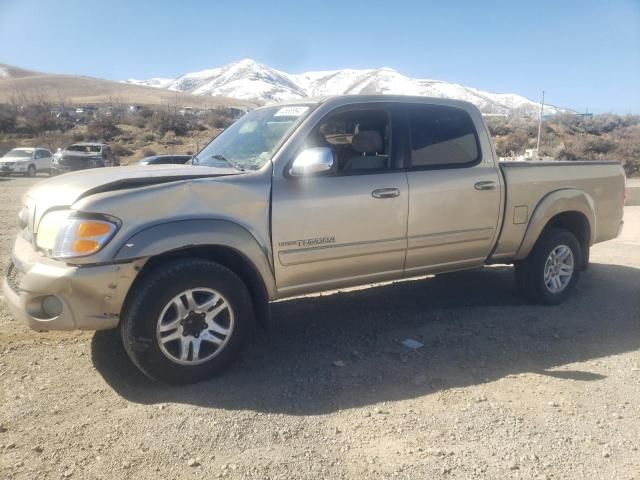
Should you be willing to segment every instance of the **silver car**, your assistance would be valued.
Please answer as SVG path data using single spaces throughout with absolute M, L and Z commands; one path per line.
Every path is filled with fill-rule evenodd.
M 5 175 L 16 173 L 21 174 L 25 176 L 32 177 L 39 173 L 45 173 L 50 174 L 52 161 L 53 157 L 51 151 L 45 148 L 14 148 L 4 155 L 0 160 L 0 174 Z

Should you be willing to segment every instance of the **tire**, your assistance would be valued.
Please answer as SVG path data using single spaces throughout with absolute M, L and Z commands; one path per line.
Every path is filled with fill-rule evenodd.
M 570 295 L 576 284 L 583 266 L 583 257 L 581 247 L 576 237 L 567 230 L 555 228 L 548 228 L 541 235 L 527 259 L 515 264 L 515 275 L 517 287 L 523 296 L 531 303 L 554 305 L 561 303 Z M 573 264 L 569 274 L 569 263 Z M 545 272 L 549 274 L 545 278 Z M 558 263 L 554 264 L 557 258 Z
M 120 324 L 120 331 L 125 350 L 135 365 L 150 378 L 167 384 L 188 384 L 207 380 L 221 371 L 240 354 L 254 321 L 254 315 L 251 298 L 247 287 L 237 275 L 225 267 L 210 261 L 195 258 L 172 261 L 161 265 L 146 273 L 133 288 L 125 303 Z M 187 292 L 191 292 L 192 306 L 197 305 L 203 309 L 191 309 Z M 220 311 L 212 319 L 206 319 L 216 311 Z M 220 297 L 216 304 L 215 295 Z M 179 310 L 179 303 L 185 308 Z M 212 304 L 204 309 L 207 303 Z
M 29 165 L 29 166 L 26 173 L 25 171 L 25 176 L 28 177 L 34 177 L 36 174 L 36 169 L 34 165 Z

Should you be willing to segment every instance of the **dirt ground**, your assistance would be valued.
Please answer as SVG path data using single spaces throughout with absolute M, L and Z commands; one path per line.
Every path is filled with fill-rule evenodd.
M 515 293 L 511 268 L 500 267 L 391 284 L 314 298 L 302 298 L 274 304 L 274 330 L 256 332 L 240 362 L 220 377 L 206 383 L 178 388 L 154 384 L 140 374 L 127 359 L 115 333 L 35 333 L 14 321 L 0 301 L 0 477 L 10 479 L 53 478 L 208 478 L 333 479 L 338 478 L 489 479 L 640 479 L 640 207 L 625 208 L 626 229 L 619 239 L 594 247 L 591 267 L 584 273 L 572 298 L 558 307 L 527 306 Z M 0 257 L 4 268 L 10 253 L 20 196 L 35 179 L 0 179 Z M 426 345 L 412 352 L 399 343 L 409 337 Z

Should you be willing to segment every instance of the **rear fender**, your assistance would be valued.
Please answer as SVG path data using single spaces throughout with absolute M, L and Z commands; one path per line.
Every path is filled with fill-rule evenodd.
M 515 256 L 514 260 L 523 260 L 528 256 L 544 229 L 552 218 L 559 214 L 567 212 L 578 212 L 583 214 L 589 223 L 590 231 L 590 238 L 586 245 L 591 245 L 596 237 L 596 224 L 595 207 L 593 199 L 587 194 L 580 190 L 568 188 L 552 192 L 545 196 L 537 205 L 531 217 L 522 242 Z

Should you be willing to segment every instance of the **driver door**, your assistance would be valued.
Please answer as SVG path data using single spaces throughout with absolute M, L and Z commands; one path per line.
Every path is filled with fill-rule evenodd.
M 397 153 L 391 133 L 395 113 L 392 107 L 375 104 L 344 107 L 334 111 L 321 120 L 305 143 L 305 147 L 327 147 L 333 151 L 335 167 L 331 172 L 315 175 L 293 177 L 287 174 L 273 182 L 272 235 L 276 281 L 279 294 L 286 296 L 402 277 L 407 244 L 408 186 L 405 173 L 397 168 Z

